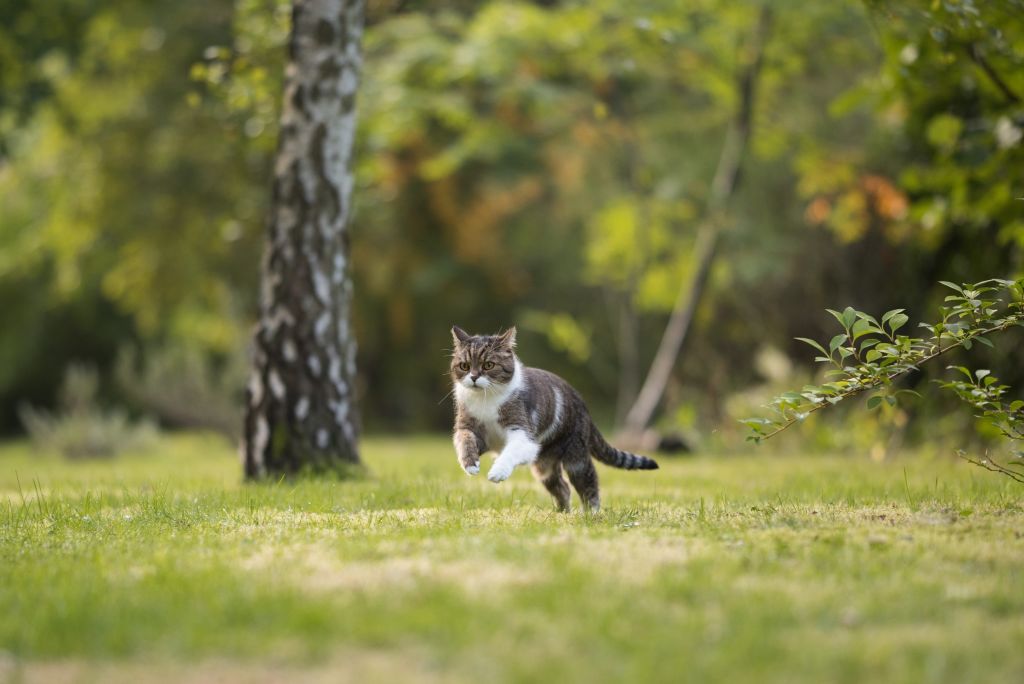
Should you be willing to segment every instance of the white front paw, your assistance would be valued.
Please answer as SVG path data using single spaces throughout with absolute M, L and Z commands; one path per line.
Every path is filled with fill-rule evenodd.
M 487 476 L 489 481 L 497 483 L 508 479 L 512 473 L 512 467 L 509 465 L 500 461 L 496 461 L 490 470 Z
M 473 476 L 479 474 L 480 468 L 478 464 L 468 466 L 464 466 L 465 471 L 468 475 Z

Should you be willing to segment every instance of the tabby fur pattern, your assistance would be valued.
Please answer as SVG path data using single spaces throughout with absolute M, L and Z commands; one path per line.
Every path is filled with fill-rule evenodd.
M 452 329 L 454 348 L 451 364 L 456 410 L 453 440 L 459 464 L 468 475 L 480 473 L 480 457 L 488 450 L 498 454 L 486 477 L 497 484 L 507 479 L 517 466 L 530 465 L 535 476 L 551 494 L 559 511 L 570 510 L 571 491 L 562 474 L 564 470 L 586 509 L 597 511 L 600 507 L 598 476 L 591 457 L 610 466 L 630 470 L 651 470 L 659 468 L 655 460 L 613 448 L 603 437 L 594 424 L 583 400 L 575 389 L 560 377 L 544 370 L 524 366 L 515 354 L 516 328 L 497 335 L 471 335 L 455 325 Z

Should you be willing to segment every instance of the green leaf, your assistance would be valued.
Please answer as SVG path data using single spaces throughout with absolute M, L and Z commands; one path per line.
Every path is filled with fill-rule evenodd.
M 974 378 L 969 369 L 965 367 L 961 366 L 955 366 L 951 365 L 947 366 L 947 370 L 955 370 L 959 371 L 964 374 L 973 384 Z
M 866 321 L 872 324 L 877 327 L 879 326 L 878 321 L 872 316 L 866 313 L 857 311 L 857 317 L 862 320 Z
M 826 309 L 826 311 L 834 317 L 840 324 L 845 326 L 843 322 L 843 314 L 838 311 L 831 309 Z
M 857 317 L 857 311 L 851 307 L 846 307 L 842 315 L 842 321 L 845 328 L 849 329 L 853 324 Z
M 947 281 L 939 281 L 939 283 L 958 292 L 962 294 L 964 290 L 959 286 L 954 283 Z
M 984 369 L 980 369 L 975 371 L 974 375 L 979 381 L 986 376 L 990 375 L 990 370 Z
M 976 342 L 981 343 L 991 348 L 995 348 L 992 342 L 984 337 L 979 336 L 972 339 Z
M 896 314 L 903 313 L 906 309 L 895 309 L 887 312 L 883 315 L 881 320 L 883 325 L 891 318 Z
M 902 327 L 909 321 L 909 317 L 904 314 L 900 313 L 892 316 L 888 322 L 891 330 L 893 334 Z
M 829 348 L 830 352 L 834 352 L 838 348 L 847 341 L 847 334 L 838 334 L 832 338 L 829 344 Z
M 874 410 L 882 403 L 883 399 L 883 395 L 874 395 L 867 400 L 867 406 L 868 410 Z
M 860 337 L 866 334 L 873 333 L 879 333 L 880 331 L 868 321 L 864 319 L 859 319 L 854 323 L 851 331 L 853 341 L 856 341 Z
M 828 357 L 831 356 L 827 350 L 819 343 L 812 339 L 800 337 L 796 337 L 795 339 L 803 342 L 813 347 L 818 350 L 824 355 Z

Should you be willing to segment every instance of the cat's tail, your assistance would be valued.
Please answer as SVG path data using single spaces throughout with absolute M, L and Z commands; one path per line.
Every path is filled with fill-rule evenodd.
M 608 443 L 595 427 L 591 434 L 591 452 L 597 460 L 610 466 L 627 470 L 655 470 L 659 468 L 657 462 L 648 457 L 635 454 L 615 448 Z

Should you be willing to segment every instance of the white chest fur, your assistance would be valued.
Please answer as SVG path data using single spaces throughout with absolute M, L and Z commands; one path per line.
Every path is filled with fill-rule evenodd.
M 459 383 L 455 383 L 455 392 L 457 400 L 463 409 L 483 426 L 488 449 L 501 452 L 508 440 L 508 431 L 499 424 L 500 408 L 513 397 L 523 385 L 523 374 L 521 364 L 517 361 L 512 380 L 504 386 L 491 387 L 484 390 L 471 388 Z

